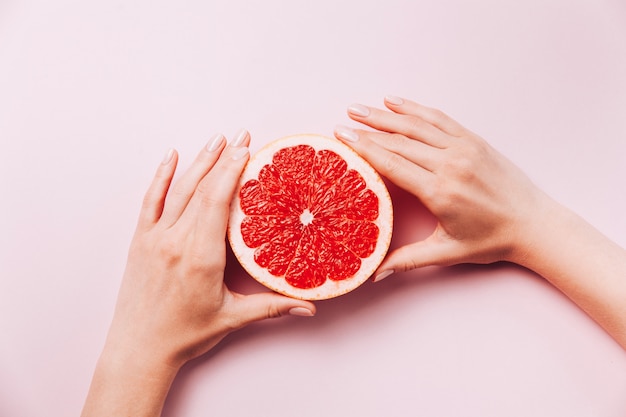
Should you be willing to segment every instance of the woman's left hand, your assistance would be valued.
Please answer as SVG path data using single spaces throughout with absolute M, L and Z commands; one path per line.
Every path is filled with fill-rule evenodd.
M 175 150 L 170 150 L 159 167 L 144 199 L 136 231 L 132 241 L 112 324 L 92 384 L 83 415 L 159 415 L 170 385 L 180 367 L 186 362 L 207 352 L 229 333 L 252 322 L 289 314 L 311 316 L 316 312 L 314 304 L 273 293 L 243 295 L 230 291 L 223 282 L 226 259 L 225 239 L 230 204 L 239 177 L 248 158 L 249 133 L 242 131 L 230 146 L 222 135 L 216 135 L 199 154 L 187 172 L 170 188 L 178 158 Z

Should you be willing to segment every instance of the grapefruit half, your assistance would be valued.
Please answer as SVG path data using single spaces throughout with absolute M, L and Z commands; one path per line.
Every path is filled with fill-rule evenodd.
M 249 160 L 241 176 L 238 190 L 232 202 L 228 229 L 229 242 L 236 257 L 247 272 L 260 283 L 277 292 L 299 299 L 318 300 L 339 296 L 355 289 L 370 277 L 383 259 L 388 249 L 392 233 L 393 213 L 392 204 L 387 188 L 376 171 L 352 149 L 338 140 L 322 136 L 306 134 L 287 137 L 267 144 Z

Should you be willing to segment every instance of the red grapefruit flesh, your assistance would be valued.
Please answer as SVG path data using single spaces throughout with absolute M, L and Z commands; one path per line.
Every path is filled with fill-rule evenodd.
M 295 298 L 317 300 L 335 297 L 351 291 L 363 283 L 375 271 L 387 252 L 392 234 L 393 212 L 389 193 L 377 172 L 353 150 L 337 140 L 317 135 L 296 135 L 274 141 L 264 147 L 250 159 L 240 179 L 239 190 L 232 203 L 228 231 L 229 241 L 236 257 L 251 276 L 270 289 Z

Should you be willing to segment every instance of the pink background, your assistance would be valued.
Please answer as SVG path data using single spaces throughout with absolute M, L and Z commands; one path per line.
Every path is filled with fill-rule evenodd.
M 159 1 L 0 0 L 0 191 L 0 416 L 67 416 L 79 414 L 112 312 L 142 194 L 165 150 L 172 145 L 181 152 L 183 169 L 215 131 L 231 136 L 242 126 L 253 132 L 253 152 L 270 139 L 307 131 L 330 135 L 336 123 L 350 124 L 344 110 L 352 102 L 380 105 L 385 94 L 402 95 L 442 109 L 480 134 L 524 169 L 541 187 L 622 245 L 626 245 L 626 7 L 624 0 L 464 0 L 310 1 Z M 425 269 L 392 277 L 334 300 L 319 303 L 315 319 L 287 318 L 254 325 L 230 336 L 210 354 L 184 367 L 165 406 L 165 416 L 382 416 L 626 416 L 626 352 L 566 298 L 531 272 L 508 264 Z M 412 198 L 392 188 L 398 227 L 393 246 L 427 236 L 434 219 Z M 243 291 L 261 290 L 231 261 L 230 284 Z

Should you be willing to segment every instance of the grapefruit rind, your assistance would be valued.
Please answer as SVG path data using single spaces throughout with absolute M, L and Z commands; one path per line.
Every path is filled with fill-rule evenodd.
M 364 159 L 348 146 L 333 138 L 312 134 L 301 134 L 287 137 L 268 143 L 250 158 L 240 178 L 237 190 L 231 204 L 228 232 L 229 241 L 233 252 L 244 269 L 261 284 L 272 290 L 290 297 L 307 300 L 319 300 L 332 298 L 348 293 L 363 284 L 373 273 L 385 257 L 391 240 L 393 220 L 393 210 L 390 195 L 384 183 L 374 168 Z M 351 169 L 358 171 L 365 180 L 367 187 L 377 195 L 379 202 L 379 215 L 373 222 L 379 228 L 379 236 L 374 250 L 370 256 L 361 259 L 361 266 L 355 276 L 342 280 L 327 279 L 321 286 L 305 289 L 294 287 L 281 276 L 275 276 L 256 263 L 254 257 L 255 249 L 247 246 L 244 242 L 240 228 L 246 215 L 240 207 L 239 189 L 248 181 L 257 178 L 262 167 L 272 162 L 272 157 L 278 150 L 297 145 L 309 145 L 317 151 L 328 150 L 335 152 L 343 158 Z

